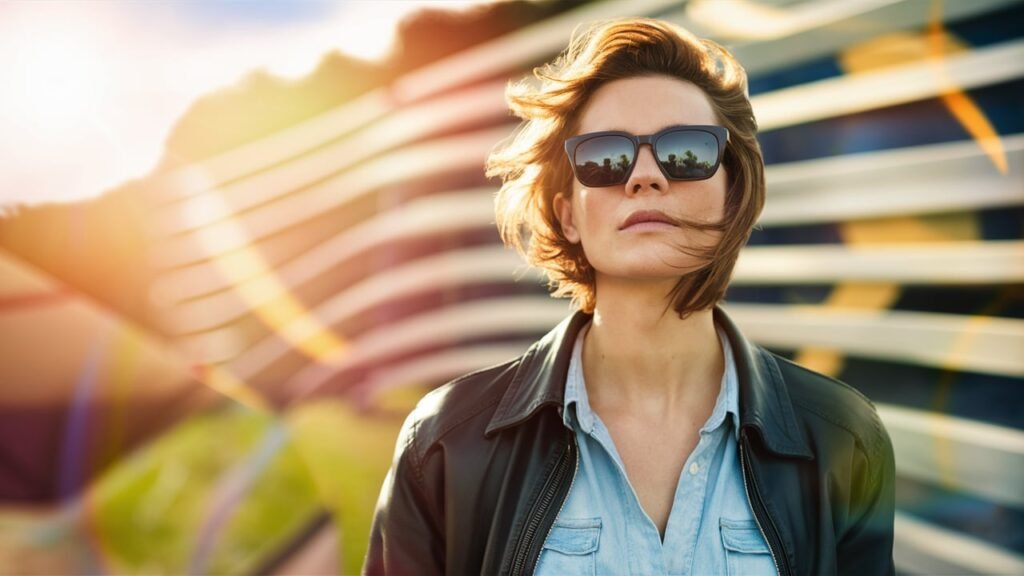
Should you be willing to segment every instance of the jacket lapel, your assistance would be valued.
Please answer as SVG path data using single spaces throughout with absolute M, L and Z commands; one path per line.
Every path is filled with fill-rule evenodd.
M 767 448 L 780 455 L 813 459 L 806 437 L 796 419 L 787 388 L 773 356 L 747 340 L 721 307 L 716 306 L 713 313 L 715 322 L 724 329 L 732 347 L 738 375 L 741 427 L 752 427 L 758 430 Z M 564 387 L 573 345 L 579 331 L 593 316 L 577 311 L 562 321 L 526 351 L 485 432 L 488 437 L 501 430 L 524 422 L 545 406 L 556 406 L 561 412 L 564 396 Z
M 796 418 L 787 387 L 774 357 L 762 348 L 748 341 L 721 307 L 716 306 L 713 313 L 716 324 L 723 328 L 726 333 L 733 351 L 739 383 L 740 427 L 757 428 L 767 448 L 776 454 L 809 459 L 814 459 L 806 437 Z
M 517 425 L 534 415 L 542 406 L 557 405 L 560 414 L 563 403 L 565 382 L 574 342 L 579 331 L 592 316 L 577 310 L 561 322 L 527 350 L 485 432 L 485 436 L 489 436 L 502 429 Z

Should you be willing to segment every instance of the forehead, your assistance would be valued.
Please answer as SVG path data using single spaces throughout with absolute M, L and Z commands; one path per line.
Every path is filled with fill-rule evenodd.
M 609 82 L 599 87 L 590 97 L 579 116 L 578 134 L 608 130 L 622 130 L 635 134 L 650 134 L 668 126 L 684 124 L 718 124 L 707 95 L 694 84 L 680 79 L 661 75 L 627 78 Z

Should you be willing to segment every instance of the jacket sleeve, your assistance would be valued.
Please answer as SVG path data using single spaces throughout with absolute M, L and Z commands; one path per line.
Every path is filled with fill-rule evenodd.
M 430 499 L 417 452 L 416 435 L 418 424 L 414 411 L 405 422 L 399 435 L 392 464 L 380 492 L 372 525 L 369 545 L 363 568 L 363 575 L 430 575 L 443 573 L 445 544 L 442 530 L 441 505 Z
M 883 425 L 876 415 L 876 428 L 867 444 L 866 449 L 855 466 L 850 506 L 851 522 L 838 544 L 837 565 L 839 573 L 855 575 L 863 574 L 890 575 L 896 574 L 893 559 L 894 519 L 894 492 L 895 470 L 894 455 L 891 441 Z

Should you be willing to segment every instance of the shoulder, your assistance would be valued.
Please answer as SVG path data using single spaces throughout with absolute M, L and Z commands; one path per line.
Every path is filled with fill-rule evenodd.
M 770 356 L 775 362 L 785 383 L 795 411 L 808 430 L 827 430 L 833 434 L 845 435 L 865 450 L 870 457 L 882 457 L 891 452 L 891 443 L 876 407 L 867 397 L 850 385 L 838 379 L 819 373 L 776 354 L 762 350 L 763 354 Z
M 422 460 L 435 445 L 447 436 L 459 433 L 478 433 L 482 441 L 484 431 L 509 385 L 512 378 L 526 354 L 496 365 L 488 366 L 453 379 L 426 394 L 407 417 L 399 435 L 398 449 L 416 460 Z

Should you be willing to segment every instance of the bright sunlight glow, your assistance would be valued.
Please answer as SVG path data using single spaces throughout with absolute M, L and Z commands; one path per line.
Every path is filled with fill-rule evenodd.
M 79 2 L 75 1 L 0 3 L 0 61 L 5 62 L 0 102 L 0 210 L 9 205 L 78 200 L 93 197 L 153 170 L 164 153 L 164 142 L 177 121 L 198 97 L 231 86 L 259 68 L 286 80 L 310 75 L 327 52 L 338 51 L 366 60 L 386 58 L 392 46 L 397 24 L 411 12 L 431 5 L 459 11 L 489 0 L 447 1 L 439 0 L 276 3 L 268 0 L 164 3 Z

